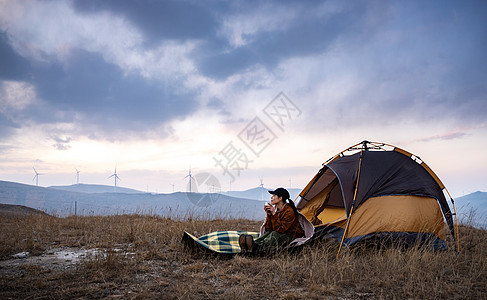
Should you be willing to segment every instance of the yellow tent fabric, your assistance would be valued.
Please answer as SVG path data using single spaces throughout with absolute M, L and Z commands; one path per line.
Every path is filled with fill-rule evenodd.
M 400 196 L 387 196 L 371 198 L 364 202 L 354 213 L 351 217 L 347 237 L 351 237 L 360 236 L 376 232 L 411 232 L 432 233 L 437 237 L 444 240 L 444 223 L 442 213 L 436 199 L 426 197 L 402 195 Z
M 398 195 L 396 196 L 386 196 L 371 198 L 366 201 L 353 213 L 351 217 L 347 235 L 348 238 L 364 235 L 377 232 L 430 232 L 440 239 L 444 239 L 444 224 L 442 212 L 435 198 L 405 195 Z M 329 207 L 325 208 L 317 216 L 313 216 L 313 212 L 306 206 L 307 217 L 313 219 L 318 220 L 319 226 L 327 226 L 332 225 L 336 227 L 345 228 L 346 217 L 344 208 Z

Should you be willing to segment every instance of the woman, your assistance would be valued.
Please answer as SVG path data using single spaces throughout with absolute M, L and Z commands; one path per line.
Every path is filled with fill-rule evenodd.
M 279 188 L 273 191 L 268 191 L 271 195 L 271 203 L 263 206 L 266 213 L 266 219 L 261 228 L 259 239 L 253 240 L 252 236 L 243 234 L 239 236 L 239 243 L 242 253 L 248 252 L 270 252 L 275 250 L 282 249 L 287 246 L 293 241 L 297 239 L 297 244 L 301 244 L 313 235 L 314 227 L 303 215 L 298 212 L 293 202 L 290 198 L 289 192 L 283 188 Z

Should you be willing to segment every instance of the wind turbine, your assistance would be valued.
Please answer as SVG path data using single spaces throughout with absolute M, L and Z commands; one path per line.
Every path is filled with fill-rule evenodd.
M 191 182 L 194 178 L 191 173 L 191 168 L 189 169 L 189 173 L 188 175 L 183 178 L 185 178 L 189 177 L 189 191 L 190 193 L 192 189 L 191 188 Z
M 45 175 L 42 173 L 38 173 L 36 169 L 34 168 L 36 167 L 33 167 L 35 174 L 34 179 L 33 177 L 33 182 L 35 179 L 36 183 L 36 186 L 38 186 L 38 179 L 39 175 Z
M 109 175 L 108 179 L 112 177 L 114 177 L 114 189 L 116 193 L 117 184 L 117 180 L 121 180 L 117 174 L 117 171 L 115 166 L 115 170 L 114 172 L 110 177 Z
M 264 188 L 263 181 L 263 177 L 260 177 L 260 181 L 261 195 L 261 200 L 265 200 L 263 198 L 263 192 Z
M 174 190 L 175 184 L 174 183 L 169 184 L 172 186 L 172 191 L 174 194 Z
M 39 175 L 45 175 L 42 173 L 38 173 L 35 168 L 34 166 L 33 168 L 35 172 L 35 175 L 33 179 L 33 182 L 35 179 L 36 183 L 36 186 L 38 186 L 38 179 Z
M 76 168 L 75 167 L 76 171 L 76 176 L 77 184 L 79 184 L 79 175 L 80 171 Z

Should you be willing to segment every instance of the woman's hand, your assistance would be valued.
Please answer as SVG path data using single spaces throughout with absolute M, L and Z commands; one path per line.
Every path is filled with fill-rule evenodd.
M 275 209 L 270 203 L 266 203 L 268 204 L 264 205 L 264 209 L 268 215 L 274 215 L 275 213 Z

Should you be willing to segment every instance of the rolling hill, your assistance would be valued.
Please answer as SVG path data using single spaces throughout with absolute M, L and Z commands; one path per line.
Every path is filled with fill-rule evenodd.
M 454 199 L 457 212 L 459 220 L 463 223 L 470 224 L 477 227 L 487 228 L 487 192 L 478 191 L 473 193 Z
M 0 216 L 5 215 L 10 215 L 8 216 L 16 215 L 14 216 L 25 215 L 48 215 L 44 212 L 39 210 L 24 206 L 20 205 L 2 204 L 0 204 Z
M 259 187 L 251 189 L 250 189 L 243 191 L 235 191 L 223 192 L 222 194 L 234 197 L 250 199 L 258 200 L 263 201 L 270 201 L 270 194 L 267 192 L 272 189 L 269 188 Z M 296 189 L 290 188 L 288 190 L 291 196 L 291 199 L 295 199 L 301 191 L 301 189 Z
M 122 193 L 129 194 L 146 193 L 139 190 L 121 187 L 117 187 L 116 192 L 113 186 L 92 184 L 72 184 L 74 185 L 60 186 L 49 186 L 49 188 L 54 189 L 66 191 L 88 193 Z M 258 200 L 263 201 L 270 201 L 270 196 L 268 192 L 271 188 L 258 187 L 242 191 L 235 191 L 221 192 L 220 194 L 232 197 L 239 198 Z M 295 199 L 301 191 L 301 189 L 292 189 L 288 189 L 289 193 L 290 191 L 291 199 Z
M 72 184 L 74 185 L 62 186 L 50 186 L 48 188 L 61 190 L 74 192 L 91 193 L 111 193 L 113 192 L 130 194 L 133 193 L 145 193 L 138 190 L 127 188 L 121 187 L 117 187 L 115 191 L 114 186 L 101 185 L 91 184 Z
M 59 216 L 80 215 L 101 215 L 141 213 L 179 218 L 190 217 L 227 218 L 243 218 L 261 220 L 265 217 L 261 201 L 231 197 L 226 195 L 214 194 L 185 193 L 181 192 L 169 194 L 129 193 L 97 193 L 75 192 L 51 188 L 47 188 L 4 181 L 0 181 L 0 203 L 5 204 L 21 205 L 41 210 L 50 214 Z

